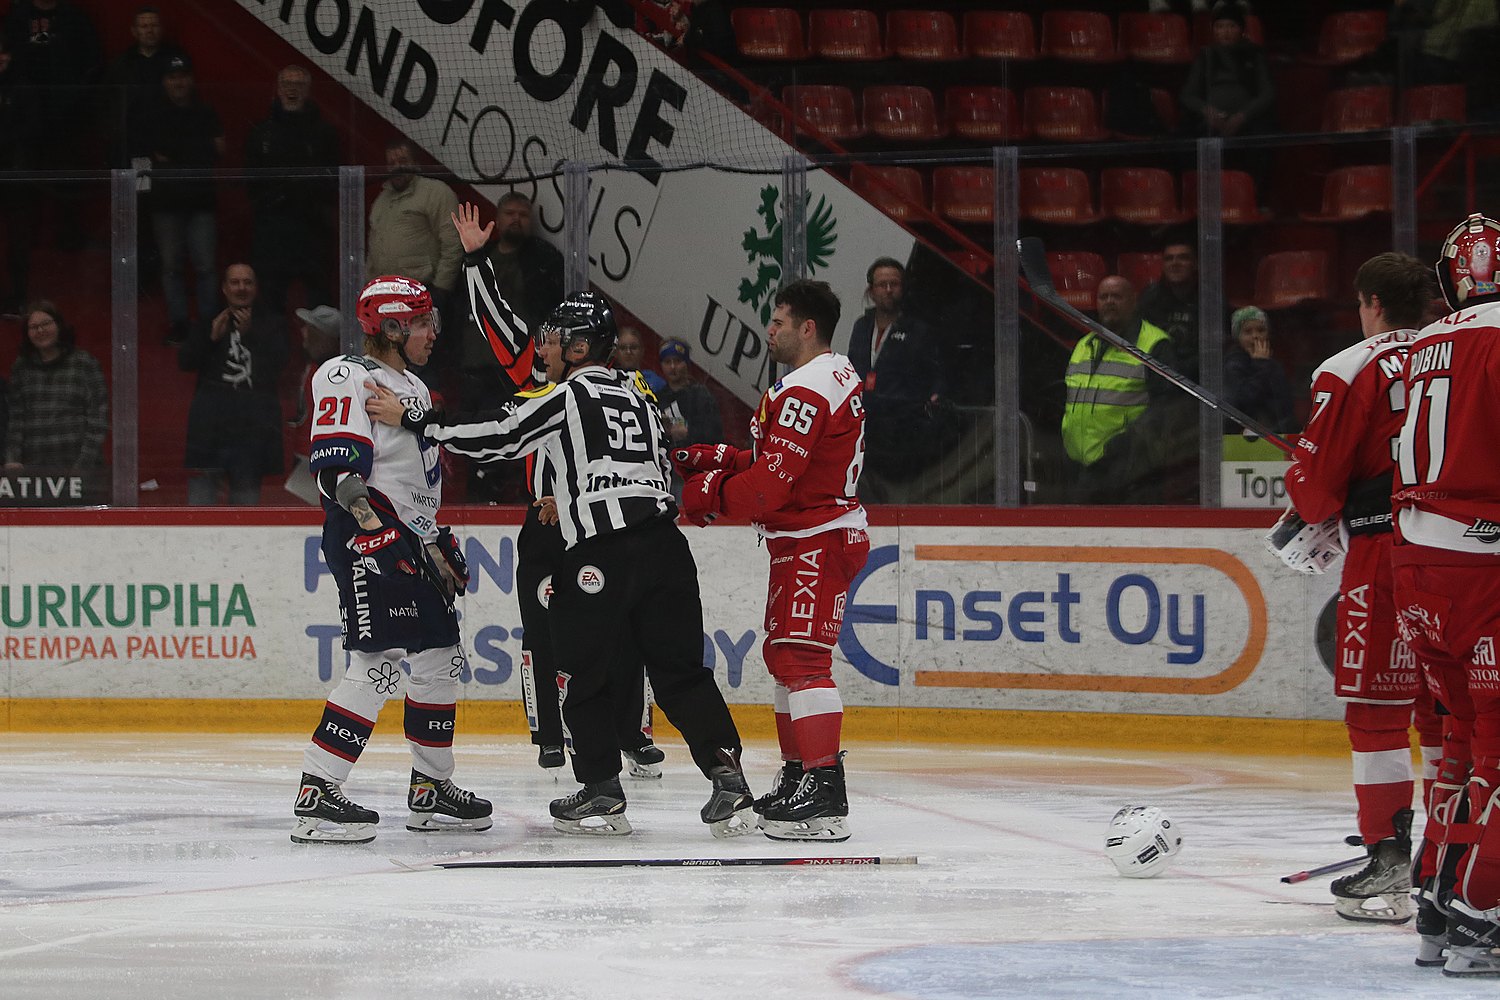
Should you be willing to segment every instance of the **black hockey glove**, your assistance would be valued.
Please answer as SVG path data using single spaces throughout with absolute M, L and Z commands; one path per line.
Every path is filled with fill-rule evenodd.
M 456 538 L 449 527 L 444 526 L 438 528 L 437 538 L 430 544 L 441 559 L 440 564 L 452 578 L 455 585 L 455 592 L 466 590 L 470 577 L 469 567 Z
M 398 574 L 417 575 L 419 557 L 401 531 L 396 526 L 384 526 L 372 531 L 362 530 L 348 542 L 348 547 L 356 553 L 357 561 L 367 572 L 378 575 L 393 575 Z

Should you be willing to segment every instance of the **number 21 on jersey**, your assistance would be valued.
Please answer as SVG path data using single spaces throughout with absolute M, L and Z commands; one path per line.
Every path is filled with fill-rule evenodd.
M 317 405 L 318 415 L 315 422 L 316 426 L 335 426 L 347 424 L 351 405 L 351 398 L 347 396 L 341 397 L 331 396 L 319 398 Z

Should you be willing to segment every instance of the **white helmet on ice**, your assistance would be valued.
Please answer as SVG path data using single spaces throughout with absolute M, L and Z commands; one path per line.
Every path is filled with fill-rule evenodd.
M 1155 877 L 1167 868 L 1171 858 L 1180 852 L 1182 839 L 1179 831 L 1161 809 L 1156 807 L 1125 806 L 1114 815 L 1107 832 L 1105 851 L 1123 876 L 1134 878 Z

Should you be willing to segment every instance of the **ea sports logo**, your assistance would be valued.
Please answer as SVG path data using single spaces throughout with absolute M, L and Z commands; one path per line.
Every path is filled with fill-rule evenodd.
M 549 574 L 541 580 L 536 589 L 536 597 L 539 604 L 546 610 L 550 604 L 550 599 L 553 593 L 552 580 L 552 576 Z
M 592 595 L 600 593 L 604 589 L 605 579 L 603 573 L 596 566 L 586 565 L 579 570 L 577 577 L 577 587 L 585 593 Z

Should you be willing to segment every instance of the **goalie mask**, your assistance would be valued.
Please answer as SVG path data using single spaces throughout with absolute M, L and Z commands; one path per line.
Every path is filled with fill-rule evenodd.
M 440 331 L 440 314 L 435 311 L 430 292 L 423 283 L 401 276 L 381 276 L 370 281 L 361 292 L 356 309 L 356 316 L 364 335 L 380 343 L 395 346 L 404 358 L 406 341 L 412 333 L 412 324 L 425 318 L 431 322 L 434 334 Z
M 565 360 L 571 345 L 581 341 L 587 343 L 589 350 L 586 358 L 576 361 L 564 361 L 567 371 L 584 364 L 607 364 L 615 348 L 617 329 L 612 310 L 602 295 L 589 291 L 568 295 L 541 324 L 541 332 L 544 337 L 553 332 L 558 332 L 560 346 Z
M 1443 244 L 1435 270 L 1444 297 L 1450 309 L 1455 310 L 1476 300 L 1488 300 L 1497 296 L 1496 273 L 1500 251 L 1500 223 L 1476 212 L 1449 233 Z
M 1123 876 L 1134 878 L 1155 877 L 1167 868 L 1171 858 L 1181 851 L 1182 835 L 1162 810 L 1156 807 L 1124 806 L 1114 816 L 1107 831 L 1105 852 Z

